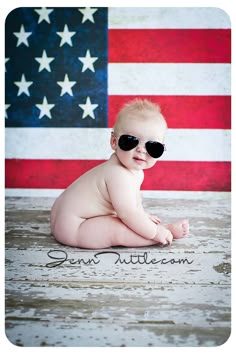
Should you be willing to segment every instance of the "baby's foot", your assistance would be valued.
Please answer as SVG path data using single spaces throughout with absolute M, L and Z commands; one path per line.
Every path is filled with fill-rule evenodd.
M 175 240 L 176 239 L 183 238 L 187 236 L 189 232 L 189 221 L 185 219 L 178 222 L 171 224 L 170 223 L 167 227 L 172 234 Z

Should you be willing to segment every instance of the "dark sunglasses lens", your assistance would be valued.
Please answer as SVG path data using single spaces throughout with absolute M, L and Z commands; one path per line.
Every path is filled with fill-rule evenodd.
M 119 144 L 120 149 L 122 149 L 124 151 L 129 151 L 133 149 L 137 146 L 139 142 L 137 138 L 133 136 L 127 135 L 124 135 L 120 136 L 118 144 Z
M 149 155 L 154 158 L 158 158 L 163 154 L 164 150 L 164 145 L 158 142 L 151 142 L 151 141 L 146 143 L 146 149 Z

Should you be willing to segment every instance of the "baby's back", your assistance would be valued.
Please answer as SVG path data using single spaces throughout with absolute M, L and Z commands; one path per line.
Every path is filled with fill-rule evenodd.
M 98 166 L 87 172 L 81 176 L 66 189 L 59 197 L 56 201 L 53 207 L 57 210 L 55 210 L 56 214 L 73 213 L 73 214 L 85 219 L 97 216 L 115 214 L 114 210 L 111 203 L 110 204 L 109 195 L 106 186 L 106 182 L 105 177 L 109 168 L 110 160 Z

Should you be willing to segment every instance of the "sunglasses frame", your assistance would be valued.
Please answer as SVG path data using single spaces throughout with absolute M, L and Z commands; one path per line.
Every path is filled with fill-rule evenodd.
M 146 141 L 133 135 L 129 134 L 123 134 L 119 136 L 116 136 L 113 131 L 111 134 L 117 139 L 118 139 L 118 144 L 122 151 L 130 151 L 136 148 L 140 143 L 141 142 L 145 142 L 145 146 L 146 152 L 147 152 L 149 156 L 156 159 L 161 157 L 163 154 L 165 150 L 166 152 L 166 145 L 161 143 L 157 141 L 154 141 L 150 140 Z M 119 139 L 123 136 L 129 136 L 134 138 L 138 140 L 138 144 L 129 150 L 124 150 L 120 147 L 119 143 Z M 154 142 L 159 144 L 163 146 L 163 153 L 158 157 L 154 157 L 150 155 L 150 153 L 148 152 L 146 144 L 149 142 L 152 143 Z

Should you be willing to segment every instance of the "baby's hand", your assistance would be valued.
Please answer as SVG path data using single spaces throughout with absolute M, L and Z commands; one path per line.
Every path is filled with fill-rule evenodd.
M 163 226 L 159 224 L 157 227 L 157 232 L 155 237 L 154 240 L 160 243 L 165 246 L 166 245 L 171 245 L 173 240 L 173 236 L 171 232 Z
M 155 224 L 159 224 L 161 221 L 162 220 L 157 217 L 153 215 L 149 214 L 148 216 L 152 222 L 153 221 Z

